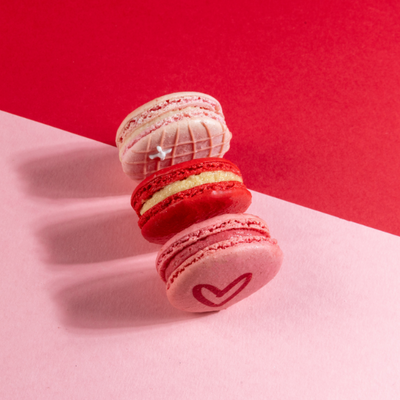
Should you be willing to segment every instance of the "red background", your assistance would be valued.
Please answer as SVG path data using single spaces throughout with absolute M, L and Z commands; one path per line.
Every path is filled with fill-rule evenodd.
M 121 121 L 130 111 L 153 98 L 175 91 L 200 91 L 216 97 L 221 103 L 229 126 L 234 135 L 227 158 L 239 165 L 249 188 L 283 199 L 398 235 L 400 231 L 400 4 L 396 1 L 365 0 L 328 2 L 283 0 L 234 2 L 224 1 L 156 1 L 134 2 L 125 0 L 101 1 L 10 1 L 0 4 L 0 109 L 111 144 Z

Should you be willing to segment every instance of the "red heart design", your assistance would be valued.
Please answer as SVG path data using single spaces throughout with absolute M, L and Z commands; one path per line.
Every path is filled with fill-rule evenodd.
M 201 284 L 197 285 L 192 289 L 193 295 L 198 301 L 205 305 L 212 307 L 220 307 L 228 302 L 242 291 L 249 283 L 252 278 L 252 273 L 245 273 L 236 279 L 223 289 L 221 290 L 212 285 L 208 284 Z M 210 291 L 218 298 L 222 297 L 227 293 L 234 287 L 242 280 L 244 281 L 240 286 L 232 295 L 222 302 L 218 304 L 216 304 L 206 299 L 202 293 L 202 289 L 204 288 Z

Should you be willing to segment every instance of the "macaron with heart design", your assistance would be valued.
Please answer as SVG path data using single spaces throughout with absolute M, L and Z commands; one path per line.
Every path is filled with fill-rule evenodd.
M 232 136 L 227 127 L 220 103 L 214 98 L 206 94 L 195 92 L 180 92 L 163 96 L 149 102 L 130 113 L 123 121 L 118 129 L 116 137 L 116 144 L 119 150 L 119 155 L 123 170 L 129 177 L 135 180 L 141 180 L 158 170 L 196 158 L 213 157 L 222 157 L 229 149 L 229 144 Z
M 228 160 L 217 158 L 206 158 L 202 159 L 196 159 L 169 167 L 159 171 L 150 176 L 138 185 L 131 196 L 131 205 L 139 217 L 138 223 L 144 238 L 151 242 L 163 244 L 176 234 L 191 225 L 216 216 L 227 213 L 244 213 L 250 205 L 252 197 L 243 182 L 242 176 L 238 167 Z
M 248 214 L 225 214 L 193 225 L 179 233 L 167 242 L 159 251 L 156 262 L 156 268 L 161 278 L 166 284 L 166 290 L 168 299 L 173 306 L 184 311 L 195 312 L 207 312 L 225 309 L 249 296 L 267 284 L 278 272 L 283 260 L 283 254 L 275 239 L 272 239 L 266 224 L 261 218 Z

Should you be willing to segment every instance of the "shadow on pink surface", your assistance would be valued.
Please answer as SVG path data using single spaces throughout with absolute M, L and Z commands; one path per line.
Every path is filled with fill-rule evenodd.
M 137 217 L 129 204 L 129 197 L 136 184 L 123 174 L 116 148 L 89 141 L 84 144 L 70 143 L 59 146 L 47 146 L 25 155 L 24 160 L 29 159 L 18 167 L 22 179 L 23 185 L 29 196 L 37 196 L 52 199 L 55 210 L 60 203 L 60 211 L 57 216 L 50 212 L 48 216 L 42 217 L 38 223 L 40 227 L 36 229 L 37 235 L 45 250 L 44 259 L 47 263 L 54 265 L 94 263 L 113 260 L 158 251 L 159 247 L 146 241 L 142 236 L 137 224 Z M 71 209 L 64 210 L 62 199 L 93 199 L 93 203 L 75 203 Z M 118 199 L 113 198 L 120 195 Z
M 120 165 L 116 148 L 112 147 L 94 145 L 89 142 L 90 146 L 69 145 L 53 147 L 48 147 L 29 155 L 28 161 L 20 165 L 19 172 L 25 182 L 28 193 L 35 196 L 57 199 L 68 198 L 91 198 L 124 195 L 130 195 L 137 184 L 125 176 Z M 26 154 L 22 159 L 27 159 Z
M 114 330 L 124 328 L 131 328 L 172 323 L 201 317 L 201 315 L 187 313 L 174 308 L 169 304 L 165 294 L 165 287 L 152 266 L 153 268 L 140 267 L 134 271 L 99 277 L 80 282 L 60 290 L 55 296 L 56 301 L 61 312 L 61 318 L 64 325 L 71 328 L 84 329 L 90 334 L 90 330 Z
M 49 289 L 60 313 L 63 324 L 67 327 L 79 329 L 88 332 L 147 326 L 153 326 L 192 319 L 198 316 L 176 310 L 169 304 L 165 294 L 165 287 L 155 269 L 155 256 L 160 246 L 149 243 L 142 236 L 137 223 L 137 216 L 130 206 L 129 199 L 135 183 L 122 173 L 116 149 L 93 142 L 82 144 L 71 143 L 56 147 L 47 146 L 26 155 L 18 170 L 22 180 L 22 186 L 28 197 L 34 197 L 38 212 L 35 223 L 34 231 L 41 246 L 38 255 L 51 271 L 58 271 Z
M 102 212 L 92 213 L 77 217 L 72 215 L 70 219 L 58 222 L 53 221 L 38 231 L 39 240 L 43 244 L 46 253 L 44 257 L 45 261 L 55 267 L 60 267 L 65 264 L 72 264 L 95 263 L 125 258 L 147 253 L 153 253 L 158 251 L 160 246 L 148 242 L 142 237 L 137 222 L 137 217 L 133 210 L 109 210 Z

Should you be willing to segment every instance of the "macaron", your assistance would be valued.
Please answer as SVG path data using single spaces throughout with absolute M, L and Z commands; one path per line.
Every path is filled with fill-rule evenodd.
M 222 157 L 229 149 L 230 141 L 232 136 L 227 127 L 220 103 L 212 97 L 203 93 L 191 92 L 182 92 L 166 95 L 149 102 L 130 113 L 121 124 L 117 132 L 116 141 L 123 170 L 129 177 L 135 180 L 140 180 L 161 169 L 196 158 L 213 157 Z
M 243 182 L 242 176 L 238 167 L 227 159 L 213 158 L 203 158 L 180 163 L 156 172 L 140 183 L 135 189 L 131 198 L 131 205 L 139 217 L 138 224 L 144 238 L 153 243 L 165 244 L 174 235 L 193 224 L 225 213 L 243 213 L 250 206 L 252 197 Z
M 251 214 L 225 214 L 193 225 L 179 233 L 168 241 L 159 251 L 156 261 L 156 268 L 161 278 L 166 284 L 167 298 L 174 307 L 188 312 L 207 312 L 225 309 L 246 298 L 263 287 L 279 272 L 283 259 L 283 254 L 276 240 L 272 239 L 267 224 L 261 219 Z

